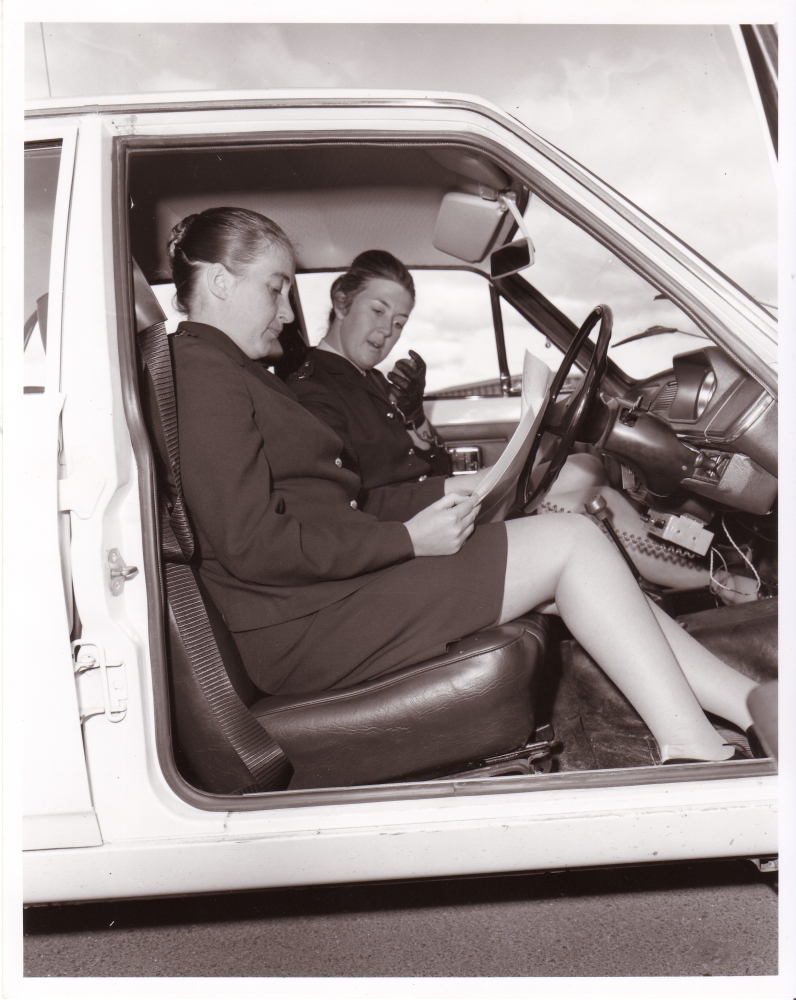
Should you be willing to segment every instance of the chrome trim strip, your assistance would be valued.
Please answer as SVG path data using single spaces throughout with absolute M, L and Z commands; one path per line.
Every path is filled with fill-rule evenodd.
M 206 793 L 196 793 L 201 799 L 200 808 L 208 810 L 227 810 L 233 812 L 304 806 L 370 802 L 388 799 L 396 801 L 473 795 L 520 794 L 561 789 L 574 791 L 589 788 L 610 788 L 776 775 L 777 769 L 773 761 L 766 759 L 685 764 L 669 767 L 659 765 L 642 767 L 451 780 L 440 779 L 426 782 L 401 782 L 392 784 L 275 792 L 249 796 L 217 796 Z

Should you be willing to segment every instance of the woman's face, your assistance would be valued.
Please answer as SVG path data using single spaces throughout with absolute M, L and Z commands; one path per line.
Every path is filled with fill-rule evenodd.
M 291 255 L 278 246 L 272 246 L 246 268 L 242 275 L 235 278 L 228 296 L 225 301 L 224 330 L 238 345 L 250 359 L 258 359 L 277 352 L 277 339 L 285 323 L 291 322 L 294 317 L 288 298 L 295 273 L 295 266 Z
M 342 353 L 354 364 L 362 370 L 369 370 L 386 358 L 397 342 L 415 303 L 409 292 L 398 283 L 388 279 L 372 279 L 357 293 L 346 312 L 335 306 L 335 312 L 340 323 L 339 334 Z

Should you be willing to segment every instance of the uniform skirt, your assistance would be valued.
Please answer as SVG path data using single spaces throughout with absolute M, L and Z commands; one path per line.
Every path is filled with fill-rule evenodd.
M 416 558 L 390 568 L 349 596 L 309 616 L 265 628 L 233 633 L 247 672 L 259 689 L 269 694 L 298 694 L 347 687 L 400 669 L 444 653 L 448 644 L 496 623 L 502 608 L 507 550 L 505 525 L 501 522 L 479 526 L 456 555 Z

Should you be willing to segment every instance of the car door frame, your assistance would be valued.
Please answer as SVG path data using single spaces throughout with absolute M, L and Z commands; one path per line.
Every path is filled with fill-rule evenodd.
M 131 347 L 134 336 L 134 314 L 129 235 L 127 231 L 127 157 L 131 151 L 168 147 L 239 144 L 243 137 L 247 143 L 294 143 L 300 137 L 295 130 L 283 131 L 278 126 L 269 130 L 248 121 L 227 132 L 216 128 L 206 133 L 194 130 L 173 135 L 144 135 L 140 121 L 135 134 L 119 134 L 114 143 L 114 215 L 116 248 L 115 252 L 120 354 L 128 416 L 139 461 L 143 463 L 141 497 L 145 523 L 154 524 L 153 492 L 154 483 L 151 453 L 134 391 L 135 361 Z M 396 129 L 374 131 L 373 127 L 327 131 L 322 128 L 301 134 L 305 140 L 319 143 L 339 141 L 343 137 L 348 141 L 415 142 L 426 145 L 438 141 L 467 147 L 488 153 L 515 173 L 532 174 L 555 206 L 583 228 L 590 231 L 567 192 L 557 190 L 538 170 L 513 158 L 494 138 L 441 134 L 431 122 L 427 131 Z M 295 801 L 295 792 L 272 792 L 235 799 L 229 796 L 212 796 L 187 785 L 174 764 L 167 713 L 161 710 L 157 726 L 160 763 L 169 785 L 187 801 L 206 809 L 222 810 L 234 805 L 237 811 L 288 806 Z M 383 799 L 396 796 L 396 786 L 375 786 L 365 789 L 307 791 L 307 801 L 320 804 L 335 801 Z M 150 635 L 162 637 L 151 645 L 158 706 L 166 704 L 168 696 L 164 634 L 158 621 L 159 607 L 150 618 Z M 634 255 L 619 234 L 610 232 L 604 220 L 596 219 L 591 226 L 592 234 L 629 263 Z M 146 540 L 147 576 L 153 574 L 159 563 L 154 534 L 150 531 Z M 432 797 L 440 793 L 433 782 L 417 786 L 401 785 L 401 794 L 411 787 L 411 796 Z M 547 777 L 570 788 L 574 783 L 571 774 Z M 672 290 L 672 280 L 659 273 L 657 288 Z M 630 783 L 658 779 L 648 775 L 629 778 Z M 690 308 L 694 320 L 705 308 Z M 680 289 L 675 300 L 681 305 L 684 295 Z M 759 766 L 750 761 L 753 774 Z M 506 786 L 498 782 L 495 791 Z
M 23 850 L 36 850 L 93 846 L 103 843 L 93 802 L 82 736 L 81 718 L 70 639 L 73 603 L 68 514 L 64 509 L 63 410 L 66 399 L 61 383 L 63 313 L 72 195 L 79 129 L 72 122 L 35 123 L 25 129 L 25 145 L 60 141 L 60 154 L 50 252 L 44 391 L 25 394 L 23 404 L 28 433 L 26 455 L 29 479 L 25 509 L 17 523 L 26 541 L 26 566 L 35 568 L 35 593 L 25 588 L 29 598 L 20 609 L 25 638 L 25 699 L 23 809 Z M 25 621 L 35 606 L 35 619 Z
M 162 598 L 154 524 L 153 467 L 135 393 L 134 323 L 129 250 L 124 234 L 124 187 L 119 185 L 113 141 L 133 139 L 147 130 L 150 117 L 155 131 L 197 134 L 203 115 L 183 103 L 174 109 L 184 119 L 149 108 L 129 107 L 98 116 L 95 109 L 81 121 L 90 133 L 92 163 L 81 180 L 86 199 L 93 179 L 104 201 L 95 203 L 90 265 L 104 255 L 106 370 L 96 369 L 125 410 L 112 416 L 117 449 L 135 459 L 124 500 L 126 537 L 146 573 L 129 585 L 131 606 L 145 609 L 136 635 L 121 604 L 113 605 L 118 635 L 127 632 L 133 717 L 116 727 L 99 718 L 92 732 L 92 790 L 97 792 L 105 844 L 94 848 L 26 853 L 26 897 L 29 902 L 133 896 L 331 882 L 671 860 L 687 857 L 770 855 L 776 848 L 776 777 L 769 761 L 742 761 L 722 766 L 692 765 L 671 771 L 659 768 L 419 783 L 235 797 L 208 795 L 185 783 L 173 767 L 165 654 L 157 626 Z M 276 134 L 282 125 L 261 100 L 262 120 L 238 120 L 231 125 L 238 139 L 241 131 Z M 510 132 L 506 119 L 465 101 L 455 102 L 463 117 L 478 114 Z M 404 114 L 442 107 L 448 121 L 452 102 L 416 102 L 392 102 Z M 96 607 L 100 603 L 96 566 L 84 553 L 83 586 L 93 588 Z M 211 133 L 216 140 L 224 123 L 217 119 Z M 479 133 L 478 146 L 498 140 Z M 385 129 L 398 130 L 385 111 Z M 420 141 L 440 127 L 432 121 Z M 362 125 L 354 120 L 349 131 L 359 134 Z M 95 304 L 91 315 L 98 323 L 101 309 Z M 109 311 L 115 294 L 116 317 Z M 311 107 L 325 104 L 313 97 Z

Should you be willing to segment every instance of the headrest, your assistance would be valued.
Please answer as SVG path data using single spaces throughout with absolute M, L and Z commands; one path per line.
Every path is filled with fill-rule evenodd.
M 166 317 L 143 272 L 135 260 L 133 258 L 134 295 L 137 333 L 140 333 L 157 323 L 166 321 Z

